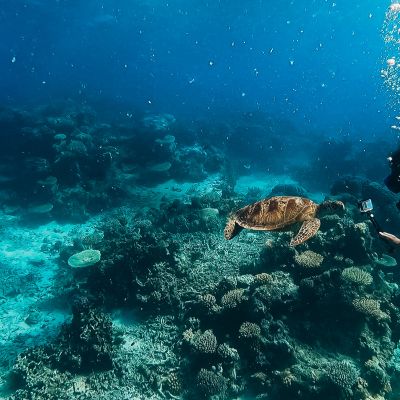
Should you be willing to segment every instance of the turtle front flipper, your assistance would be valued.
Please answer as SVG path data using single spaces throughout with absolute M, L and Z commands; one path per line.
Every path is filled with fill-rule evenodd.
M 291 239 L 290 245 L 292 246 L 296 246 L 304 242 L 316 234 L 319 228 L 321 223 L 319 219 L 318 218 L 314 218 L 309 220 L 304 221 L 299 231 L 295 237 Z
M 224 236 L 226 240 L 230 240 L 238 234 L 243 228 L 244 227 L 242 227 L 236 223 L 235 219 L 231 218 L 228 221 L 224 230 Z

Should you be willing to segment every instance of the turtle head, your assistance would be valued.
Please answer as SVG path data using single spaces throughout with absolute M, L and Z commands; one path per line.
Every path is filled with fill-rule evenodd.
M 243 228 L 237 224 L 234 218 L 232 217 L 230 217 L 227 222 L 226 226 L 224 230 L 224 236 L 226 240 L 230 240 L 238 234 Z
M 318 212 L 319 216 L 326 214 L 330 214 L 339 213 L 339 214 L 345 210 L 345 206 L 343 202 L 342 201 L 334 200 L 327 200 L 323 202 L 318 206 Z

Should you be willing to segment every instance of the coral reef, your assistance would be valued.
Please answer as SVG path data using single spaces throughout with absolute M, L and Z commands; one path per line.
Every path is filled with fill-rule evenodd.
M 87 299 L 83 298 L 76 301 L 73 308 L 73 316 L 71 324 L 64 326 L 60 333 L 57 340 L 57 344 L 60 349 L 57 359 L 57 364 L 59 368 L 71 371 L 81 371 L 106 370 L 112 368 L 113 339 L 112 330 L 112 323 L 109 317 L 90 306 Z
M 370 273 L 361 269 L 357 267 L 347 267 L 349 268 L 345 268 L 342 272 L 342 277 L 345 281 L 353 283 L 359 285 L 369 285 L 372 283 L 373 279 Z
M 223 395 L 226 390 L 227 383 L 225 378 L 222 375 L 210 370 L 205 369 L 201 369 L 197 376 L 196 383 L 199 390 L 204 396 L 208 398 L 208 397 L 216 395 Z
M 63 326 L 59 335 L 52 344 L 44 346 L 34 347 L 19 355 L 11 373 L 11 385 L 17 391 L 11 398 L 16 400 L 21 398 L 50 399 L 71 399 L 76 391 L 74 378 L 77 373 L 106 371 L 113 369 L 113 337 L 111 320 L 104 314 L 92 307 L 86 299 L 80 299 L 74 304 L 72 322 Z
M 376 319 L 379 320 L 388 319 L 389 317 L 388 315 L 381 310 L 379 301 L 375 299 L 367 298 L 358 298 L 354 300 L 353 299 L 353 304 L 356 310 L 366 315 Z
M 307 250 L 301 253 L 297 253 L 294 258 L 295 262 L 300 266 L 305 268 L 309 268 L 311 269 L 320 267 L 324 259 L 325 258 L 321 255 L 315 252 L 310 250 Z
M 206 331 L 202 333 L 196 332 L 191 339 L 191 343 L 193 347 L 198 353 L 205 354 L 211 354 L 216 352 L 217 346 L 217 340 L 211 329 Z
M 355 262 L 373 262 L 374 252 L 374 242 L 369 225 L 363 222 L 352 223 L 352 217 L 348 216 L 343 220 L 326 217 L 321 220 L 328 225 L 326 232 L 321 232 L 306 245 L 314 250 L 292 251 L 288 246 L 287 233 L 278 234 L 272 242 L 266 244 L 259 261 L 251 270 L 242 268 L 248 274 L 222 278 L 216 286 L 200 294 L 194 302 L 190 302 L 186 311 L 186 322 L 196 318 L 195 330 L 186 330 L 184 336 L 190 341 L 202 332 L 213 332 L 214 343 L 219 344 L 216 351 L 201 359 L 183 345 L 182 352 L 188 358 L 181 367 L 186 370 L 188 361 L 193 379 L 197 379 L 198 374 L 211 374 L 215 381 L 221 382 L 216 377 L 225 377 L 225 385 L 219 389 L 202 390 L 202 395 L 208 397 L 218 394 L 230 398 L 241 393 L 245 395 L 250 393 L 258 398 L 291 398 L 299 396 L 303 398 L 372 398 L 376 396 L 386 396 L 390 391 L 390 358 L 393 353 L 398 334 L 388 326 L 399 319 L 391 301 L 393 295 L 398 290 L 396 285 L 390 286 L 373 272 L 369 264 L 359 267 L 354 266 Z M 379 302 L 372 295 L 379 292 L 383 296 Z M 189 384 L 187 388 L 189 396 L 196 396 Z M 345 241 L 349 238 L 358 238 L 348 245 Z M 333 242 L 336 254 L 332 257 Z
M 189 136 L 186 127 L 171 114 L 147 114 L 131 122 L 100 123 L 91 109 L 80 110 L 72 109 L 42 109 L 33 115 L 15 112 L 6 117 L 16 134 L 7 151 L 19 154 L 4 173 L 4 211 L 12 215 L 21 210 L 21 224 L 38 224 L 54 219 L 91 223 L 77 227 L 56 243 L 42 242 L 43 253 L 59 254 L 57 284 L 60 294 L 70 306 L 73 297 L 72 320 L 62 326 L 57 336 L 46 344 L 27 349 L 16 358 L 10 378 L 13 399 L 68 399 L 145 398 L 164 399 L 249 398 L 279 400 L 294 399 L 381 399 L 399 394 L 400 293 L 394 253 L 389 260 L 386 246 L 378 238 L 370 220 L 356 209 L 357 199 L 371 196 L 377 201 L 376 216 L 383 222 L 400 223 L 392 194 L 377 183 L 361 177 L 345 176 L 334 183 L 329 194 L 348 203 L 344 218 L 333 215 L 321 218 L 321 231 L 296 250 L 288 245 L 294 232 L 247 232 L 231 241 L 223 240 L 222 230 L 229 212 L 268 193 L 308 196 L 313 183 L 326 183 L 354 165 L 351 155 L 358 150 L 344 142 L 309 144 L 318 156 L 314 172 L 305 164 L 291 176 L 302 176 L 307 190 L 298 184 L 272 184 L 267 188 L 258 182 L 239 193 L 234 190 L 240 176 L 255 171 L 281 172 L 282 161 L 276 147 L 292 154 L 294 142 L 283 143 L 282 132 L 295 130 L 290 124 L 259 113 L 243 115 L 219 128 L 193 122 Z M 36 274 L 14 277 L 11 267 L 4 266 L 2 300 L 35 292 Z M 30 308 L 23 321 L 28 326 L 40 325 L 38 315 L 46 308 L 46 301 Z M 340 170 L 333 170 L 335 152 L 341 151 L 347 157 Z M 2 363 L 14 362 L 9 356 Z
M 343 361 L 335 361 L 328 364 L 326 372 L 327 378 L 335 385 L 342 389 L 350 389 L 356 383 L 359 376 L 359 373 L 356 368 L 351 362 L 345 360 Z
M 240 326 L 239 331 L 239 338 L 255 338 L 259 337 L 261 333 L 261 329 L 259 325 L 251 322 L 245 322 Z

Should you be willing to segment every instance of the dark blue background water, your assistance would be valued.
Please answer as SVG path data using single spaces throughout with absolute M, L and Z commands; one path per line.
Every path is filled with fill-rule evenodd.
M 54 0 L 10 1 L 2 0 L 0 11 L 0 94 L 2 102 L 21 103 L 36 103 L 70 97 L 83 101 L 115 104 L 115 112 L 129 112 L 130 106 L 145 110 L 198 116 L 229 111 L 246 111 L 259 109 L 291 119 L 299 126 L 304 126 L 333 134 L 343 132 L 366 136 L 378 132 L 388 133 L 390 113 L 387 108 L 388 95 L 383 88 L 380 75 L 385 53 L 384 45 L 380 32 L 388 4 L 374 0 L 300 1 L 196 1 L 114 0 L 102 1 Z

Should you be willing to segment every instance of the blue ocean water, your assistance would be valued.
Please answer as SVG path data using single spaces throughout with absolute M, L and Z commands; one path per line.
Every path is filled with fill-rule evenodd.
M 1 94 L 3 101 L 16 104 L 41 99 L 49 101 L 67 96 L 82 101 L 95 101 L 139 108 L 154 112 L 168 110 L 172 113 L 194 116 L 231 111 L 265 110 L 290 120 L 307 129 L 323 130 L 331 135 L 340 131 L 352 134 L 368 129 L 374 132 L 385 132 L 388 117 L 387 98 L 379 75 L 385 50 L 381 33 L 387 4 L 372 1 L 346 3 L 329 1 L 270 3 L 264 1 L 246 2 L 225 2 L 88 1 L 84 3 L 72 1 L 17 1 L 11 3 L 3 2 L 1 12 L 1 69 L 2 73 Z
M 398 245 L 400 229 L 399 198 L 400 157 L 398 153 L 400 73 L 398 61 L 400 4 L 395 1 L 269 1 L 51 0 L 0 0 L 0 399 L 97 399 L 395 399 L 399 396 L 400 284 Z M 363 209 L 360 200 L 371 200 L 373 209 Z M 388 241 L 378 235 L 388 231 Z

